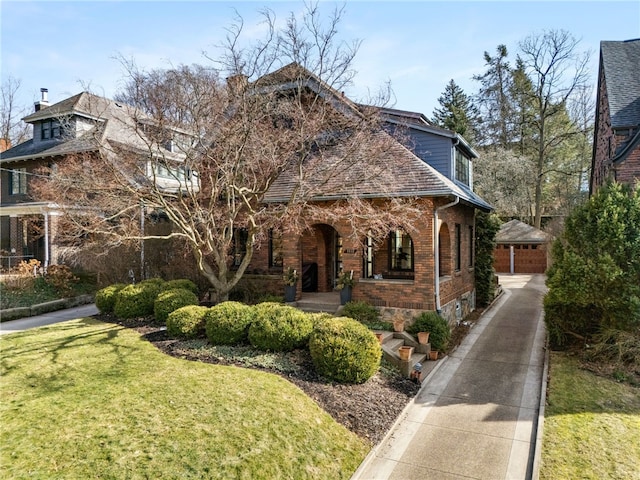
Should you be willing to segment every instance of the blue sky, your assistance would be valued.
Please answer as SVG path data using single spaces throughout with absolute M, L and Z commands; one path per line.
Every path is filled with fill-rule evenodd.
M 484 71 L 483 51 L 494 53 L 497 45 L 505 44 L 514 57 L 520 40 L 544 29 L 565 29 L 581 41 L 580 49 L 592 51 L 591 72 L 595 84 L 600 40 L 623 40 L 640 37 L 640 0 L 619 1 L 538 1 L 534 2 L 506 1 L 418 1 L 402 2 L 380 1 L 348 1 L 339 34 L 347 40 L 359 39 L 363 41 L 354 66 L 358 72 L 352 88 L 345 93 L 357 101 L 389 80 L 394 91 L 396 108 L 421 112 L 430 117 L 446 84 L 451 78 L 469 94 L 475 93 L 479 85 L 470 77 Z M 40 96 L 39 87 L 49 88 L 49 100 L 55 103 L 88 87 L 95 93 L 111 97 L 122 84 L 123 70 L 115 56 L 131 58 L 142 68 L 163 68 L 179 64 L 210 63 L 201 53 L 206 51 L 215 56 L 215 47 L 224 37 L 225 29 L 233 20 L 235 8 L 244 19 L 248 32 L 257 35 L 261 33 L 259 10 L 267 5 L 281 21 L 292 11 L 300 12 L 302 2 L 204 1 L 181 2 L 161 1 L 2 1 L 0 5 L 1 27 L 1 80 L 11 75 L 22 81 L 19 102 L 29 108 Z M 321 8 L 329 10 L 335 4 L 323 0 Z

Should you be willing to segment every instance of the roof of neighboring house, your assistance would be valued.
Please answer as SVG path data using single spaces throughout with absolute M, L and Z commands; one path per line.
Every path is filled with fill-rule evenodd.
M 142 132 L 136 126 L 136 122 L 148 121 L 148 118 L 132 107 L 86 92 L 82 92 L 27 116 L 23 120 L 29 124 L 48 119 L 61 119 L 79 116 L 96 122 L 93 127 L 75 138 L 67 138 L 63 137 L 44 142 L 34 142 L 32 138 L 0 154 L 0 162 L 5 163 L 24 160 L 73 154 L 96 150 L 101 146 L 108 146 L 110 142 L 128 146 L 129 148 L 148 149 L 149 141 L 145 139 Z
M 600 46 L 601 50 L 601 62 L 603 67 L 609 103 L 612 127 L 628 127 L 640 124 L 640 39 L 622 41 L 602 41 Z
M 503 224 L 496 236 L 497 243 L 504 244 L 530 244 L 535 243 L 539 244 L 548 242 L 552 239 L 551 235 L 521 221 L 515 219 Z

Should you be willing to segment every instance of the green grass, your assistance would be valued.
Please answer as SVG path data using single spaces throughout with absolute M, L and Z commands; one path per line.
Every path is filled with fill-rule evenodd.
M 246 479 L 349 478 L 367 453 L 369 446 L 334 420 L 300 390 L 279 376 L 247 369 L 193 362 L 166 356 L 131 330 L 89 319 L 82 319 L 1 337 L 0 372 L 2 376 L 0 394 L 0 478 L 155 478 L 231 478 Z
M 548 405 L 545 414 L 544 433 L 540 479 L 640 479 L 640 389 L 598 376 L 581 369 L 576 358 L 553 352 L 551 359 Z

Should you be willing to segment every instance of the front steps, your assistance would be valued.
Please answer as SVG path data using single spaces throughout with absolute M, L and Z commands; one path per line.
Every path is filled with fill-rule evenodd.
M 375 334 L 382 334 L 381 344 L 384 358 L 390 363 L 396 366 L 401 371 L 402 375 L 411 378 L 415 367 L 419 362 L 422 366 L 422 375 L 419 379 L 424 378 L 426 363 L 431 349 L 430 344 L 423 345 L 418 343 L 417 339 L 406 332 L 375 331 Z M 399 352 L 401 346 L 410 346 L 415 348 L 409 360 L 405 361 L 401 360 Z

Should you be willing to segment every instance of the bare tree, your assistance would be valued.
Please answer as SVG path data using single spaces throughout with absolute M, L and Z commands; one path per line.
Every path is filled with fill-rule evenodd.
M 27 115 L 26 107 L 16 104 L 17 94 L 21 86 L 21 81 L 10 76 L 2 83 L 0 88 L 2 100 L 0 111 L 0 137 L 4 142 L 6 148 L 23 142 L 30 137 L 30 126 L 21 121 L 21 118 Z
M 579 130 L 571 123 L 564 124 L 566 128 L 558 128 L 558 121 L 552 129 L 555 118 L 566 114 L 567 106 L 573 96 L 578 93 L 587 85 L 588 75 L 587 67 L 590 56 L 588 52 L 581 53 L 577 50 L 579 42 L 566 31 L 551 30 L 525 38 L 519 45 L 520 49 L 519 59 L 533 86 L 532 99 L 534 106 L 534 117 L 532 122 L 535 144 L 534 151 L 536 183 L 534 204 L 535 214 L 534 225 L 540 229 L 543 204 L 543 189 L 549 173 L 556 170 L 551 163 L 551 152 L 569 138 L 579 134 Z
M 414 211 L 410 199 L 387 198 L 382 209 L 364 197 L 384 197 L 391 175 L 387 160 L 400 145 L 380 128 L 378 110 L 353 103 L 338 90 L 350 80 L 355 44 L 335 44 L 341 10 L 335 10 L 324 29 L 318 10 L 310 4 L 299 22 L 293 15 L 282 30 L 278 30 L 271 12 L 264 12 L 268 31 L 263 41 L 242 49 L 242 20 L 232 26 L 216 69 L 182 66 L 166 71 L 141 72 L 130 62 L 126 64 L 130 81 L 120 97 L 134 106 L 104 104 L 114 117 L 97 131 L 101 155 L 77 156 L 58 165 L 48 181 L 38 181 L 37 191 L 40 198 L 55 199 L 75 208 L 68 210 L 66 234 L 96 234 L 100 241 L 115 245 L 147 238 L 180 238 L 187 244 L 200 270 L 222 301 L 245 273 L 257 245 L 274 227 L 294 236 L 315 222 L 349 221 L 356 239 L 367 234 L 381 238 Z M 145 235 L 140 211 L 168 218 L 173 229 L 165 235 Z M 111 139 L 108 131 L 117 132 L 118 142 Z M 235 253 L 242 248 L 241 260 Z

